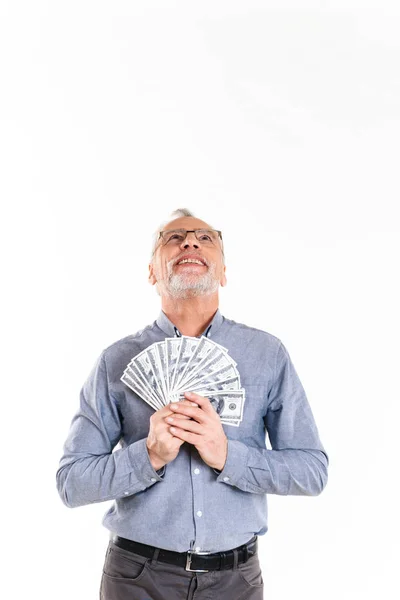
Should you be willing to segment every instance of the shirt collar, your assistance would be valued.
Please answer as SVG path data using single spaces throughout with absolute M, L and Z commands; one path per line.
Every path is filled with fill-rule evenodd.
M 169 336 L 173 337 L 182 335 L 172 322 L 170 320 L 165 313 L 161 310 L 156 322 L 159 328 Z M 202 333 L 201 335 L 205 335 L 209 337 L 217 332 L 216 331 L 220 328 L 224 318 L 218 308 L 212 320 Z

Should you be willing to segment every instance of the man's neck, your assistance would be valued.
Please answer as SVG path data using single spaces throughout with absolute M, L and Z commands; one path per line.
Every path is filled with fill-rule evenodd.
M 207 296 L 202 296 L 186 299 L 174 299 L 170 297 L 162 296 L 162 309 L 169 319 L 177 328 L 181 334 L 194 337 L 201 335 L 212 320 L 218 308 L 218 293 Z

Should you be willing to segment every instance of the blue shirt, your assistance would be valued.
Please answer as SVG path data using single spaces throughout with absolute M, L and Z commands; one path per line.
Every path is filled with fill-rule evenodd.
M 317 496 L 327 484 L 328 456 L 322 445 L 307 397 L 287 351 L 282 342 L 274 335 L 225 318 L 218 309 L 204 334 L 227 349 L 236 363 L 246 395 L 242 421 L 238 427 L 223 425 L 228 441 L 227 460 L 221 473 L 203 462 L 194 446 L 184 443 L 175 459 L 156 472 L 151 465 L 146 445 L 152 408 L 120 380 L 126 366 L 134 356 L 153 343 L 175 336 L 178 330 L 162 311 L 155 322 L 137 333 L 117 341 L 102 352 L 82 388 L 79 409 L 73 418 L 56 476 L 58 492 L 66 506 L 72 507 L 113 500 L 113 504 L 103 517 L 103 525 L 115 534 L 143 543 L 180 552 L 187 551 L 193 543 L 196 551 L 218 552 L 236 547 L 248 541 L 252 536 L 266 534 L 268 527 L 267 494 Z M 271 449 L 266 449 L 266 433 L 268 433 Z

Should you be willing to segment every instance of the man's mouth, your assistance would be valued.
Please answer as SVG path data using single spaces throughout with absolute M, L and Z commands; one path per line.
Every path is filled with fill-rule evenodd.
M 188 264 L 196 264 L 201 266 L 205 266 L 205 265 L 202 261 L 195 259 L 183 259 L 177 263 L 177 265 Z
M 186 253 L 180 258 L 176 260 L 175 265 L 176 266 L 187 265 L 191 265 L 191 266 L 195 265 L 203 267 L 207 267 L 207 263 L 205 259 L 203 259 L 201 255 L 193 253 Z

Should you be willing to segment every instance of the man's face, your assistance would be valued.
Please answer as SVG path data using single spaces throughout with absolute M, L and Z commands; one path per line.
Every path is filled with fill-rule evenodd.
M 156 284 L 158 293 L 162 296 L 166 295 L 178 298 L 187 298 L 215 293 L 218 289 L 219 285 L 224 286 L 226 282 L 225 271 L 220 240 L 213 244 L 207 243 L 197 240 L 194 233 L 188 233 L 185 239 L 178 243 L 173 239 L 164 244 L 160 238 L 152 262 L 149 266 L 149 280 L 152 285 Z M 207 223 L 194 217 L 181 217 L 172 221 L 163 227 L 163 230 L 182 229 L 190 230 L 201 229 L 212 229 Z M 202 263 L 192 262 L 180 262 L 184 260 L 196 260 Z

